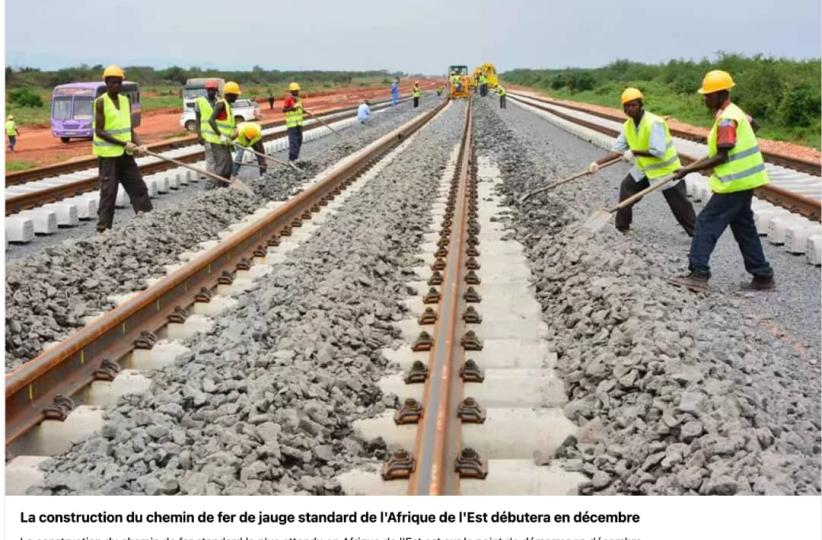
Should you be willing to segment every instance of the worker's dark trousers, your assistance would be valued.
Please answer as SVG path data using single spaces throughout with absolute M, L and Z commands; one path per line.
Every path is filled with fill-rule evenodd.
M 8 138 L 8 142 L 10 151 L 13 153 L 16 142 L 16 136 L 14 135 L 9 135 Z
M 270 107 L 270 110 L 273 110 L 274 100 L 275 102 L 274 98 L 268 98 L 268 102 Z
M 143 181 L 133 156 L 123 154 L 122 156 L 110 158 L 98 157 L 98 162 L 100 186 L 100 195 L 97 230 L 102 231 L 112 227 L 118 188 L 118 183 L 122 184 L 130 199 L 134 212 L 148 212 L 153 209 L 146 186 Z
M 765 258 L 761 242 L 757 231 L 751 206 L 753 190 L 747 190 L 738 192 L 723 194 L 714 193 L 698 217 L 695 235 L 692 241 L 689 256 L 689 268 L 691 272 L 706 278 L 710 277 L 709 259 L 716 244 L 726 227 L 730 226 L 732 233 L 740 248 L 746 270 L 756 277 L 768 279 L 773 277 L 773 270 Z
M 480 90 L 480 96 L 483 97 L 487 96 L 487 91 L 488 87 L 487 84 L 481 84 L 479 88 Z
M 289 154 L 289 161 L 296 161 L 299 157 L 300 151 L 303 140 L 302 126 L 297 126 L 295 127 L 288 128 Z
M 663 190 L 662 192 L 675 218 L 689 236 L 693 237 L 696 223 L 696 216 L 692 205 L 687 198 L 687 193 L 684 181 L 680 181 L 673 187 Z M 640 182 L 635 181 L 632 175 L 628 174 L 621 184 L 619 201 L 622 201 L 639 192 L 650 187 L 648 179 L 644 177 Z M 616 229 L 625 230 L 629 229 L 632 222 L 632 205 L 617 211 L 615 219 Z M 633 204 L 638 203 L 640 199 Z
M 420 98 L 418 97 L 414 97 L 413 100 L 413 107 L 416 108 L 419 106 L 419 102 Z
M 228 145 L 211 143 L 211 150 L 214 167 L 213 173 L 228 180 L 231 176 L 234 162 L 232 158 L 231 149 Z M 227 183 L 207 178 L 206 181 L 206 188 L 211 189 L 227 187 Z
M 506 97 L 507 96 L 503 95 L 499 97 L 500 103 L 500 108 L 502 109 L 506 109 Z

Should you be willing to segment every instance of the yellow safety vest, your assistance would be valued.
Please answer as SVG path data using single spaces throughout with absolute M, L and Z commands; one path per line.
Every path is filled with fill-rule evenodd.
M 418 98 L 421 96 L 421 92 L 419 87 L 415 86 L 414 87 L 412 91 L 412 96 Z
M 200 113 L 200 132 L 203 139 L 207 142 L 216 144 L 220 144 L 219 134 L 215 133 L 210 125 L 209 121 L 213 113 L 213 107 L 206 97 L 197 97 L 196 103 Z
M 303 125 L 303 115 L 302 102 L 300 97 L 296 97 L 296 101 L 294 105 L 294 110 L 285 113 L 286 127 L 289 128 L 297 127 Z
M 664 119 L 649 112 L 645 111 L 637 129 L 632 118 L 625 121 L 623 131 L 630 150 L 648 151 L 651 132 L 653 127 L 659 123 L 663 124 L 665 135 L 665 152 L 662 158 L 653 157 L 635 156 L 637 165 L 650 181 L 671 174 L 682 166 L 667 125 Z
M 115 139 L 124 143 L 132 141 L 131 133 L 132 129 L 130 103 L 127 97 L 122 94 L 118 95 L 119 109 L 115 107 L 108 93 L 94 100 L 93 119 L 93 154 L 98 157 L 110 158 L 122 156 L 125 151 L 124 146 L 112 143 L 98 137 L 96 133 L 96 104 L 98 100 L 103 100 L 104 118 L 104 132 Z
M 217 103 L 223 102 L 225 105 L 226 119 L 222 120 L 215 120 L 220 134 L 230 137 L 235 127 L 235 121 L 230 103 L 223 98 L 219 100 L 215 103 L 215 109 Z M 218 137 L 218 144 L 223 144 Z M 228 143 L 229 147 L 232 143 Z
M 259 135 L 253 139 L 249 140 L 244 133 L 244 128 L 251 123 L 244 123 L 237 125 L 238 132 L 238 136 L 235 142 L 240 145 L 247 148 L 252 146 L 262 139 L 262 132 L 260 129 L 260 135 Z
M 765 163 L 752 128 L 746 114 L 736 104 L 731 103 L 722 112 L 715 122 L 708 137 L 708 157 L 717 156 L 717 132 L 721 119 L 733 119 L 736 123 L 736 130 L 737 140 L 735 145 L 730 151 L 726 162 L 716 166 L 712 175 L 709 180 L 709 185 L 714 193 L 729 193 L 754 189 L 769 183 L 769 178 L 765 167 Z
M 14 120 L 10 120 L 5 123 L 5 130 L 7 135 L 10 136 L 15 136 L 16 134 L 16 128 Z
M 503 87 L 498 85 L 497 88 L 497 92 L 500 97 L 502 97 L 506 95 L 506 92 Z

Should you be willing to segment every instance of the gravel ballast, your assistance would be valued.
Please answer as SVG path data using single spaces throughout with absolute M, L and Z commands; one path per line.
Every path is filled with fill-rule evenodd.
M 178 262 L 178 255 L 195 247 L 198 243 L 216 238 L 217 233 L 259 208 L 268 200 L 282 200 L 294 194 L 298 186 L 332 164 L 436 105 L 435 99 L 425 99 L 416 111 L 408 103 L 376 116 L 367 128 L 358 125 L 346 130 L 346 141 L 341 141 L 336 137 L 325 137 L 304 146 L 299 166 L 303 169 L 302 175 L 272 164 L 264 177 L 243 180 L 253 186 L 258 196 L 250 197 L 236 190 L 224 189 L 201 192 L 140 217 L 133 217 L 130 209 L 119 209 L 117 215 L 131 217 L 101 239 L 89 232 L 9 263 L 6 268 L 6 371 L 10 370 L 40 353 L 45 345 L 59 340 L 84 324 L 83 318 L 115 307 L 108 297 L 146 288 L 145 279 L 165 275 L 164 266 Z
M 146 394 L 123 397 L 109 412 L 103 428 L 61 456 L 46 462 L 46 488 L 35 491 L 46 494 L 208 494 L 339 493 L 339 485 L 331 479 L 360 460 L 383 457 L 384 445 L 357 440 L 352 434 L 352 420 L 375 415 L 395 405 L 395 397 L 384 398 L 376 385 L 386 364 L 380 350 L 399 345 L 400 332 L 392 323 L 404 318 L 402 300 L 408 298 L 407 286 L 417 249 L 430 220 L 430 205 L 454 143 L 459 140 L 465 105 L 457 103 L 442 114 L 344 205 L 251 290 L 239 296 L 240 305 L 219 318 L 211 334 L 192 338 L 191 351 L 177 362 L 152 374 L 153 384 Z
M 786 261 L 768 249 L 781 285 L 776 293 L 752 296 L 736 293 L 736 283 L 746 277 L 735 244 L 728 233 L 712 258 L 715 276 L 712 293 L 700 296 L 671 286 L 665 280 L 684 271 L 689 240 L 678 227 L 661 197 L 647 197 L 635 211 L 634 230 L 624 237 L 610 225 L 593 235 L 581 234 L 576 226 L 594 209 L 613 204 L 625 168 L 614 167 L 591 179 L 518 204 L 518 196 L 542 181 L 572 174 L 603 152 L 514 106 L 500 112 L 492 100 L 477 100 L 475 120 L 477 152 L 497 159 L 505 181 L 504 195 L 513 207 L 510 218 L 530 258 L 537 291 L 558 357 L 557 368 L 564 380 L 569 400 L 564 413 L 583 428 L 578 438 L 565 446 L 557 456 L 576 461 L 591 480 L 580 489 L 582 493 L 621 494 L 820 494 L 820 381 L 818 367 L 819 272 L 798 261 Z M 805 338 L 804 348 L 774 337 L 762 323 L 763 316 Z M 796 299 L 797 316 L 782 307 Z

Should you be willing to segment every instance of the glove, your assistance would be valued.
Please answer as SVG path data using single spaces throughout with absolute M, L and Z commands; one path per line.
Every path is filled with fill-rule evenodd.
M 600 168 L 599 164 L 595 162 L 591 162 L 589 165 L 587 170 L 589 174 L 593 174 L 599 171 L 601 169 Z
M 232 139 L 230 136 L 223 134 L 220 138 L 221 144 L 231 146 L 232 144 Z
M 237 128 L 234 128 L 231 133 L 231 138 L 234 139 L 238 137 L 239 133 Z
M 634 158 L 633 154 L 631 150 L 626 150 L 622 155 L 621 159 L 626 162 L 628 163 L 632 163 L 634 159 Z
M 125 146 L 125 150 L 126 154 L 131 155 L 133 155 L 137 150 L 138 152 L 138 146 L 132 142 L 126 142 Z
M 142 155 L 146 155 L 148 151 L 147 147 L 144 145 L 140 145 L 136 147 L 135 152 L 134 150 L 135 155 L 141 156 Z

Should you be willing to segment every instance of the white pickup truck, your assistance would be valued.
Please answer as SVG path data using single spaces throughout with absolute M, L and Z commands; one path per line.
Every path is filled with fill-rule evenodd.
M 236 122 L 254 121 L 262 118 L 260 105 L 254 101 L 249 99 L 237 99 L 232 106 L 232 111 Z M 189 100 L 184 100 L 184 107 L 179 121 L 180 126 L 191 132 L 195 132 L 195 127 L 196 117 L 194 109 L 194 102 L 197 96 Z

